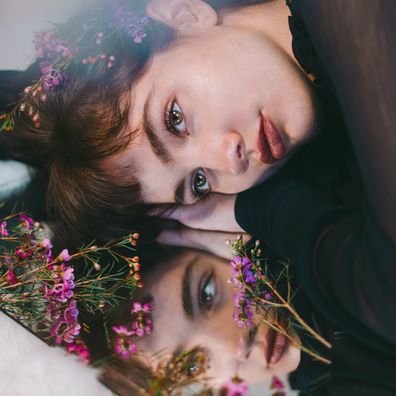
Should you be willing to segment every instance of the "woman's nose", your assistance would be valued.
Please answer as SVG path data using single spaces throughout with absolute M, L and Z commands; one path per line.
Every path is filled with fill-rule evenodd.
M 218 160 L 223 162 L 222 166 L 222 170 L 227 171 L 233 175 L 237 175 L 246 171 L 247 167 L 247 159 L 245 143 L 241 135 L 237 132 L 231 131 L 226 134 L 223 139 L 220 149 L 222 151 L 222 155 L 218 155 Z

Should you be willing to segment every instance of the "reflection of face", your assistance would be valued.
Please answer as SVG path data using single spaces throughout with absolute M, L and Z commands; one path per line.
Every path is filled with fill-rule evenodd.
M 310 82 L 290 56 L 261 32 L 223 24 L 217 24 L 204 30 L 178 37 L 173 45 L 161 54 L 156 54 L 144 74 L 132 89 L 132 107 L 130 115 L 131 128 L 144 129 L 142 124 L 151 124 L 153 134 L 138 133 L 128 149 L 122 155 L 121 161 L 132 162 L 142 186 L 143 200 L 151 203 L 192 202 L 209 192 L 232 193 L 240 192 L 265 179 L 285 161 L 265 163 L 260 160 L 259 136 L 263 133 L 262 126 L 264 120 L 271 121 L 276 128 L 285 149 L 285 158 L 289 157 L 299 144 L 307 140 L 313 134 L 315 121 L 314 116 L 315 101 Z M 163 147 L 153 151 L 153 140 L 161 141 Z M 268 123 L 263 127 L 269 129 Z
M 231 267 L 227 262 L 210 255 L 196 252 L 188 252 L 176 258 L 174 262 L 156 270 L 146 279 L 144 292 L 153 296 L 153 315 L 154 331 L 152 335 L 142 339 L 141 349 L 146 353 L 158 356 L 158 352 L 188 350 L 198 346 L 202 347 L 209 362 L 208 377 L 214 378 L 217 384 L 237 374 L 251 383 L 263 382 L 275 374 L 287 373 L 295 369 L 299 363 L 300 351 L 290 344 L 276 364 L 267 364 L 266 357 L 270 334 L 266 325 L 260 325 L 254 339 L 249 341 L 249 331 L 245 328 L 238 328 L 232 317 L 233 309 L 232 295 L 233 290 L 228 281 L 231 276 Z

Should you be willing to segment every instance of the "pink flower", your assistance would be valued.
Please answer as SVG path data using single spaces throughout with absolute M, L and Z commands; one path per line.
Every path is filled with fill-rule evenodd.
M 74 281 L 74 267 L 68 267 L 63 264 L 59 266 L 55 265 L 51 268 L 52 272 L 52 278 L 54 281 L 52 288 L 48 282 L 45 286 L 45 297 L 49 300 L 53 299 L 60 302 L 65 302 L 73 296 L 73 290 L 75 286 Z
M 149 313 L 152 311 L 152 307 L 151 304 L 148 303 L 142 304 L 139 302 L 134 302 L 132 306 L 132 308 L 131 313 L 135 313 L 142 312 Z
M 270 389 L 273 389 L 280 390 L 285 388 L 285 386 L 283 382 L 279 377 L 273 375 L 270 387 Z
M 47 91 L 53 88 L 58 86 L 66 80 L 66 75 L 65 75 L 61 72 L 60 71 L 53 68 L 52 68 L 45 74 L 43 74 L 43 83 L 44 87 Z
M 135 334 L 135 332 L 133 331 L 128 330 L 127 327 L 123 326 L 113 326 L 112 329 L 116 334 L 124 336 L 130 336 Z
M 48 31 L 35 33 L 35 36 L 33 42 L 35 46 L 36 52 L 37 57 L 49 59 L 56 58 L 61 55 L 65 58 L 69 58 L 73 56 L 73 50 L 67 46 L 67 44 L 65 41 L 61 40 L 55 36 L 55 30 L 50 30 Z
M 134 302 L 132 305 L 131 313 L 136 313 L 142 310 L 142 304 L 139 302 Z
M 68 251 L 68 249 L 63 249 L 59 255 L 58 258 L 61 260 L 66 262 L 71 260 L 71 257 Z
M 0 224 L 0 236 L 4 236 L 5 237 L 9 235 L 7 229 L 6 230 L 7 223 L 8 222 L 4 221 Z
M 151 334 L 153 328 L 151 316 L 152 310 L 152 305 L 148 303 L 143 304 L 139 302 L 135 302 L 132 304 L 131 313 L 133 318 L 132 323 L 132 329 L 138 337 L 142 337 L 146 334 Z
M 39 246 L 43 247 L 45 250 L 45 256 L 47 259 L 47 261 L 52 261 L 52 252 L 51 250 L 53 246 L 52 245 L 49 239 L 45 238 L 39 244 Z
M 7 275 L 7 281 L 10 285 L 14 285 L 18 283 L 19 282 L 17 278 L 13 269 L 12 268 L 8 270 Z
M 222 385 L 220 389 L 220 394 L 223 396 L 242 396 L 246 394 L 248 390 L 248 384 L 244 381 L 238 377 L 234 377 Z
M 46 249 L 52 249 L 53 246 L 52 245 L 49 239 L 46 238 L 44 239 L 40 242 L 40 245 Z
M 130 356 L 138 351 L 138 346 L 131 341 L 131 340 L 121 336 L 122 337 L 117 337 L 114 348 L 115 353 L 121 357 L 122 359 L 126 360 L 130 358 Z
M 143 328 L 137 327 L 136 327 L 134 331 L 139 338 L 140 336 L 140 338 L 144 336 L 145 334 L 145 330 Z
M 50 331 L 50 335 L 54 337 L 57 344 L 61 344 L 61 342 L 72 343 L 77 335 L 79 335 L 81 327 L 77 320 L 78 318 L 79 312 L 77 308 L 75 300 L 71 300 L 67 308 L 64 310 L 63 314 L 59 315 L 59 307 L 56 313 L 57 307 L 58 306 L 49 304 L 47 311 L 50 309 L 55 311 L 55 317 L 59 317 L 56 322 L 51 328 Z M 53 316 L 54 312 L 50 311 L 49 316 Z
M 80 357 L 85 364 L 89 364 L 91 360 L 91 356 L 89 350 L 87 346 L 83 340 L 78 340 L 73 343 L 69 343 L 66 348 L 69 353 L 74 354 Z
M 19 217 L 19 218 L 21 221 L 21 226 L 28 229 L 32 228 L 32 227 L 34 223 L 32 218 L 24 214 L 20 214 Z

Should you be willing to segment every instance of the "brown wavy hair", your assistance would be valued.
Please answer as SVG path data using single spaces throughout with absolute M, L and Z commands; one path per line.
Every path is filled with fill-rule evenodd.
M 154 237 L 161 228 L 160 222 L 145 215 L 148 208 L 142 201 L 139 183 L 133 169 L 120 169 L 116 172 L 128 174 L 128 182 L 116 179 L 104 166 L 106 158 L 122 151 L 134 137 L 134 131 L 129 130 L 128 117 L 130 106 L 130 89 L 143 72 L 152 55 L 167 48 L 174 35 L 172 29 L 158 22 L 150 20 L 150 26 L 141 45 L 136 45 L 131 38 L 121 34 L 115 34 L 102 50 L 115 55 L 116 61 L 111 69 L 103 65 L 72 64 L 67 68 L 68 81 L 65 85 L 50 92 L 46 102 L 40 104 L 41 125 L 40 129 L 35 128 L 29 118 L 22 113 L 16 120 L 15 130 L 11 133 L 0 133 L 0 147 L 7 152 L 7 157 L 23 161 L 40 169 L 46 181 L 46 208 L 49 217 L 54 223 L 55 236 L 65 245 L 76 247 L 93 240 L 104 242 L 132 231 L 138 231 L 148 238 Z M 107 15 L 111 10 L 108 1 L 106 6 L 78 15 L 67 23 L 57 27 L 59 36 L 67 40 L 73 37 L 87 21 Z M 38 60 L 25 71 L 15 87 L 17 92 L 41 77 Z M 261 3 L 266 0 L 207 0 L 217 10 Z M 134 12 L 142 13 L 148 0 L 135 0 L 124 3 Z

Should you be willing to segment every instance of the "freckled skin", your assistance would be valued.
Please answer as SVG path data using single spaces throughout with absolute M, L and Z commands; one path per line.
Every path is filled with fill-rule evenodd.
M 145 134 L 139 132 L 129 147 L 120 155 L 116 156 L 116 161 L 135 164 L 145 202 L 164 203 L 174 202 L 174 192 L 179 181 L 184 178 L 189 193 L 196 170 L 201 168 L 211 191 L 229 194 L 235 194 L 263 181 L 286 161 L 295 150 L 315 134 L 317 127 L 318 104 L 311 82 L 295 61 L 291 49 L 291 38 L 287 24 L 287 13 L 282 2 L 276 1 L 255 8 L 254 12 L 226 15 L 219 21 L 200 29 L 191 28 L 188 35 L 179 30 L 175 43 L 163 52 L 154 56 L 144 74 L 132 88 L 132 104 L 130 114 L 130 124 L 133 129 L 138 128 L 142 121 L 144 104 L 148 95 L 154 89 L 150 113 L 155 132 L 174 160 L 166 166 L 156 157 Z M 268 165 L 259 160 L 258 138 L 262 120 L 260 114 L 264 114 L 276 126 L 285 149 L 285 159 Z M 163 119 L 164 110 L 172 104 L 173 99 L 182 113 L 183 121 L 178 127 L 177 135 L 166 130 Z M 186 203 L 192 203 L 191 194 L 187 194 Z
M 212 377 L 215 384 L 221 383 L 237 373 L 250 383 L 257 383 L 267 381 L 274 375 L 288 373 L 296 368 L 300 359 L 300 352 L 297 348 L 290 346 L 279 362 L 272 366 L 267 364 L 264 351 L 265 339 L 268 329 L 265 325 L 260 325 L 251 353 L 247 357 L 246 346 L 247 328 L 238 328 L 232 317 L 233 309 L 233 298 L 234 291 L 228 280 L 231 276 L 231 267 L 227 261 L 208 254 L 191 251 L 179 256 L 170 263 L 165 263 L 144 279 L 145 286 L 143 292 L 153 296 L 153 319 L 154 331 L 152 335 L 140 340 L 140 349 L 150 355 L 158 356 L 157 351 L 171 352 L 180 344 L 186 345 L 186 349 L 202 346 L 209 361 L 208 377 Z M 195 307 L 201 278 L 214 270 L 214 288 L 216 292 L 215 303 L 211 311 L 203 314 L 198 312 L 194 320 L 188 319 L 183 312 L 181 293 L 183 275 L 188 264 L 197 258 L 192 274 L 191 289 L 194 307 Z M 253 319 L 258 323 L 258 318 Z

